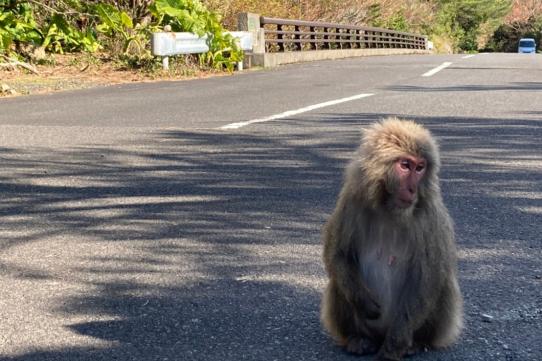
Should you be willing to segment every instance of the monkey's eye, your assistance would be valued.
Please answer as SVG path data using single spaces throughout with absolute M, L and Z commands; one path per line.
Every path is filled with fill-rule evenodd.
M 402 160 L 401 159 L 400 164 L 401 169 L 406 170 L 410 170 L 411 168 L 410 162 L 407 160 Z
M 416 170 L 416 172 L 420 173 L 424 171 L 425 169 L 425 164 L 421 164 L 417 165 L 417 166 L 415 170 Z

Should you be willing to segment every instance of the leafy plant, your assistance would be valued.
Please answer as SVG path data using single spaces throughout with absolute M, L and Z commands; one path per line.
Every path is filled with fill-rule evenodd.
M 97 50 L 99 46 L 92 32 L 89 28 L 85 31 L 81 31 L 67 21 L 65 17 L 59 11 L 50 16 L 43 16 L 43 24 L 38 23 L 34 15 L 34 9 L 30 3 L 26 1 L 21 1 L 0 0 L 0 51 L 10 52 L 13 44 L 17 46 L 26 44 L 45 49 L 52 52 L 62 53 L 65 51 L 84 51 L 93 52 Z
M 233 71 L 235 65 L 243 59 L 243 54 L 232 35 L 221 33 L 210 34 L 212 35 L 208 40 L 210 51 L 207 53 L 200 56 L 201 60 L 216 69 L 226 68 L 229 72 Z
M 64 17 L 56 13 L 51 19 L 43 40 L 41 46 L 53 52 L 60 53 L 78 51 L 94 52 L 99 49 L 100 46 L 95 37 L 92 31 L 88 30 L 85 32 L 79 30 L 69 24 Z
M 219 16 L 215 13 L 210 11 L 198 0 L 156 0 L 151 7 L 151 11 L 159 26 L 170 25 L 173 31 L 181 31 L 192 32 L 201 36 L 206 34 L 209 47 L 209 52 L 200 56 L 200 62 L 217 69 L 227 68 L 231 72 L 235 64 L 242 60 L 242 51 L 233 37 L 225 32 L 220 22 Z
M 172 31 L 183 31 L 196 33 L 201 36 L 206 33 L 209 18 L 213 17 L 213 13 L 209 12 L 198 0 L 156 0 L 151 6 L 151 13 L 156 17 L 158 25 L 169 25 L 172 27 Z
M 138 54 L 145 54 L 145 43 L 147 39 L 147 31 L 140 26 L 135 27 L 131 18 L 126 12 L 119 10 L 112 5 L 100 3 L 96 6 L 95 10 L 101 21 L 101 23 L 96 27 L 97 31 L 111 38 L 119 35 L 123 40 L 122 52 L 127 53 L 131 50 Z
M 22 43 L 33 43 L 31 44 L 41 43 L 42 35 L 34 18 L 31 6 L 25 2 L 20 2 L 5 0 L 0 0 L 0 52 L 10 52 L 12 45 Z

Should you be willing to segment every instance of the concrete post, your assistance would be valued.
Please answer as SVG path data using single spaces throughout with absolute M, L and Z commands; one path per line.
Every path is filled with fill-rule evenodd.
M 169 58 L 168 56 L 164 56 L 162 60 L 162 66 L 164 71 L 168 71 L 169 69 Z M 166 32 L 171 32 L 171 25 L 165 25 L 163 31 Z
M 250 68 L 253 65 L 263 65 L 265 50 L 265 41 L 264 30 L 261 26 L 260 21 L 260 15 L 252 13 L 240 13 L 238 16 L 238 31 L 247 31 L 252 33 L 253 41 L 253 48 L 252 53 L 246 53 L 244 61 L 246 68 Z

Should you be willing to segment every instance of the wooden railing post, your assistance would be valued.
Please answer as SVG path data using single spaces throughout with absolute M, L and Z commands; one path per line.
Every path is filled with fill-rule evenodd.
M 310 33 L 310 37 L 311 41 L 309 44 L 309 48 L 312 50 L 317 50 L 318 46 L 317 48 L 316 35 L 316 31 L 314 26 L 310 26 L 309 29 Z
M 277 40 L 279 40 L 278 44 L 279 50 L 280 52 L 284 52 L 284 46 L 282 30 L 282 26 L 283 25 L 279 24 L 277 26 L 277 32 L 278 30 L 277 36 Z
M 295 44 L 294 45 L 297 50 L 300 51 L 302 50 L 302 46 L 300 33 L 300 28 L 297 24 L 294 28 L 295 35 L 294 33 Z

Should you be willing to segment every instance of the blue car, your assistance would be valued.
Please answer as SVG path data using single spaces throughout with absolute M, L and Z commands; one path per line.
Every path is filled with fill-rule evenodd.
M 532 38 L 521 38 L 519 42 L 518 49 L 518 53 L 535 53 L 536 51 L 536 44 L 534 39 Z

